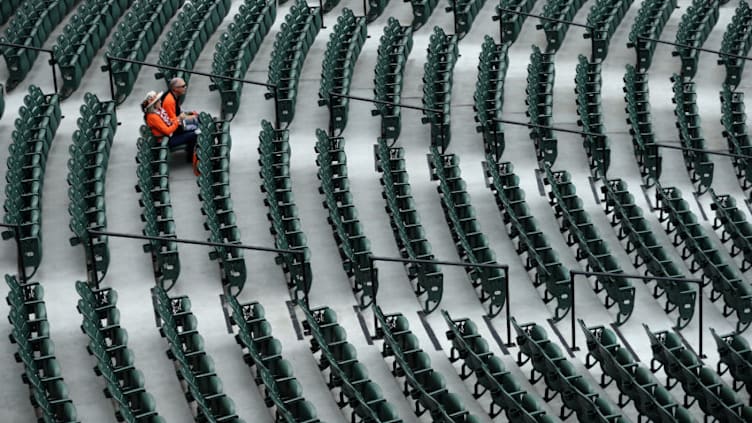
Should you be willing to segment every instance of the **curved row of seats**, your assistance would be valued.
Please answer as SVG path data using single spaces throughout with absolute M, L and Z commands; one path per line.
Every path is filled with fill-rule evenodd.
M 415 406 L 415 414 L 419 417 L 428 412 L 433 423 L 474 423 L 480 421 L 477 417 L 469 413 L 459 397 L 447 389 L 444 377 L 432 368 L 430 356 L 421 349 L 418 339 L 410 329 L 408 320 L 402 313 L 384 314 L 379 306 L 373 306 L 373 310 L 376 328 L 375 339 L 383 339 L 382 354 L 384 358 L 393 357 L 392 366 L 392 374 L 396 377 L 404 377 L 403 396 L 413 398 Z
M 590 61 L 583 55 L 579 55 L 579 62 L 576 68 L 575 89 L 578 119 L 577 123 L 587 134 L 582 134 L 584 147 L 589 160 L 590 171 L 594 178 L 605 177 L 611 162 L 610 141 L 606 133 L 603 121 L 603 111 L 601 103 L 601 63 L 597 61 Z
M 80 328 L 89 337 L 88 352 L 96 358 L 97 364 L 94 368 L 95 373 L 105 379 L 106 385 L 104 392 L 105 396 L 111 399 L 117 420 L 133 423 L 162 423 L 166 421 L 157 413 L 154 397 L 144 389 L 144 374 L 133 365 L 133 354 L 128 345 L 128 332 L 120 326 L 120 313 L 117 307 L 117 292 L 111 288 L 94 289 L 84 282 L 76 281 L 76 289 L 80 296 L 77 307 L 84 320 Z
M 681 406 L 664 386 L 660 384 L 652 372 L 634 359 L 627 349 L 620 345 L 613 331 L 603 326 L 587 327 L 581 319 L 577 320 L 586 336 L 588 352 L 586 359 L 586 367 L 591 368 L 599 363 L 603 373 L 601 377 L 601 387 L 605 388 L 615 381 L 619 392 L 618 406 L 623 408 L 631 402 L 637 411 L 639 421 L 644 417 L 654 422 L 665 423 L 691 423 L 695 420 L 687 409 Z
M 185 0 L 136 0 L 123 19 L 119 24 L 108 45 L 106 55 L 111 57 L 139 61 L 144 61 L 147 55 L 169 21 L 183 4 Z M 132 90 L 141 68 L 140 64 L 111 60 L 102 70 L 108 70 L 112 76 L 115 90 L 115 99 L 119 105 L 125 100 Z
M 241 423 L 245 422 L 236 415 L 234 401 L 223 392 L 222 382 L 215 371 L 214 361 L 204 348 L 204 340 L 197 330 L 198 322 L 191 310 L 191 300 L 186 296 L 169 297 L 161 287 L 156 286 L 152 288 L 152 298 L 157 325 L 161 334 L 168 342 L 167 356 L 174 362 L 176 374 L 196 421 L 220 421 L 230 423 Z
M 723 422 L 748 422 L 752 420 L 752 408 L 743 404 L 731 388 L 726 385 L 712 369 L 704 365 L 695 352 L 684 346 L 683 342 L 677 334 L 671 331 L 651 332 L 647 325 L 643 324 L 650 340 L 653 357 L 651 361 L 651 370 L 656 371 L 663 368 L 667 376 L 667 388 L 670 389 L 678 383 L 682 386 L 684 393 L 684 404 L 688 407 L 696 402 L 705 414 Z
M 731 257 L 735 257 L 742 254 L 742 261 L 740 269 L 743 273 L 752 267 L 752 225 L 748 222 L 745 214 L 737 207 L 735 198 L 730 195 L 717 195 L 711 188 L 710 192 L 712 201 L 711 207 L 715 212 L 715 218 L 713 221 L 713 229 L 721 231 L 720 241 L 724 244 L 732 244 L 728 247 Z
M 613 406 L 610 402 L 599 395 L 594 388 L 583 375 L 579 374 L 571 362 L 566 359 L 558 346 L 549 339 L 544 328 L 536 323 L 519 324 L 512 317 L 512 324 L 517 334 L 517 343 L 520 347 L 517 362 L 520 367 L 531 361 L 532 367 L 530 381 L 534 384 L 543 379 L 546 385 L 546 394 L 543 399 L 548 402 L 560 394 L 563 403 L 560 416 L 564 420 L 573 414 L 577 415 L 577 421 L 584 422 L 620 423 L 627 421 L 621 414 L 619 409 Z
M 231 0 L 195 0 L 182 7 L 167 36 L 166 40 L 162 43 L 158 61 L 159 65 L 192 70 L 203 48 L 229 11 Z M 155 74 L 155 78 L 164 78 L 167 84 L 173 77 L 182 77 L 187 83 L 192 75 L 186 72 L 162 68 Z
M 216 44 L 212 64 L 212 74 L 237 79 L 243 79 L 246 73 L 274 22 L 277 14 L 277 3 L 273 1 L 259 0 L 246 0 L 238 7 L 238 12 Z M 239 108 L 243 86 L 242 82 L 215 77 L 211 77 L 210 90 L 219 91 L 221 102 L 221 116 L 227 118 L 235 115 Z
M 60 366 L 55 355 L 54 343 L 50 337 L 50 327 L 47 317 L 47 311 L 44 299 L 44 288 L 37 282 L 19 282 L 14 276 L 4 275 L 9 288 L 6 300 L 10 308 L 8 318 L 11 327 L 9 337 L 11 342 L 18 345 L 18 351 L 14 356 L 16 361 L 24 364 L 24 372 L 21 378 L 29 387 L 30 393 L 29 397 L 39 421 L 78 423 L 76 408 L 69 397 L 67 386 L 62 376 Z
M 498 314 L 504 306 L 507 294 L 505 286 L 505 281 L 508 277 L 507 271 L 498 267 L 481 267 L 477 265 L 497 265 L 496 255 L 489 245 L 488 239 L 481 230 L 464 180 L 462 179 L 458 156 L 451 154 L 440 154 L 435 147 L 431 147 L 428 157 L 428 162 L 431 180 L 438 182 L 437 189 L 445 219 L 451 233 L 458 255 L 463 262 L 467 263 L 465 270 L 471 284 L 476 291 L 479 299 L 486 307 L 488 315 L 492 317 Z
M 490 351 L 488 344 L 479 332 L 474 322 L 469 319 L 452 319 L 448 312 L 442 309 L 442 315 L 450 329 L 446 333 L 447 338 L 452 344 L 449 356 L 450 361 L 455 362 L 461 359 L 462 363 L 459 376 L 464 380 L 475 374 L 475 381 L 473 391 L 473 398 L 481 398 L 488 391 L 491 401 L 488 413 L 491 418 L 496 418 L 503 410 L 508 421 L 518 421 L 542 423 L 552 423 L 558 421 L 552 416 L 548 415 L 541 404 L 541 400 L 537 395 L 521 388 L 516 378 L 505 367 L 502 361 Z
M 650 188 L 660 177 L 662 169 L 662 158 L 659 154 L 658 148 L 655 144 L 655 133 L 653 132 L 649 98 L 648 73 L 638 71 L 633 65 L 627 65 L 625 75 L 623 79 L 625 84 L 624 89 L 626 106 L 625 110 L 627 114 L 626 122 L 630 126 L 629 130 L 632 140 L 634 153 L 643 182 Z
M 141 219 L 144 223 L 143 235 L 153 237 L 176 238 L 176 228 L 173 216 L 169 186 L 169 151 L 166 137 L 161 140 L 153 136 L 147 126 L 141 126 L 141 135 L 137 141 L 137 174 L 138 182 L 135 188 L 140 195 L 139 203 L 142 209 Z M 145 253 L 150 253 L 156 283 L 164 289 L 169 290 L 177 280 L 181 269 L 177 243 L 173 241 L 150 240 L 142 246 Z
M 516 41 L 526 19 L 531 12 L 537 0 L 502 0 L 495 8 L 496 14 L 492 20 L 501 20 L 501 39 L 502 43 L 510 45 Z M 516 11 L 521 13 L 506 12 L 500 9 Z
M 16 10 L 21 4 L 23 0 L 8 0 L 1 3 L 0 6 L 0 25 L 4 24 L 12 17 Z
M 555 75 L 554 53 L 543 53 L 536 45 L 532 45 L 532 51 L 528 67 L 527 84 L 526 92 L 527 96 L 525 102 L 527 106 L 526 114 L 530 124 L 535 125 L 530 127 L 530 137 L 534 143 L 538 163 L 554 164 L 558 154 L 557 145 L 558 143 L 554 131 L 549 128 L 553 123 L 553 99 Z
M 556 251 L 551 247 L 545 234 L 538 225 L 525 200 L 525 193 L 519 185 L 519 177 L 515 174 L 513 165 L 509 162 L 498 163 L 489 154 L 483 165 L 487 185 L 493 194 L 501 214 L 510 239 L 516 243 L 516 253 L 523 262 L 526 272 L 534 271 L 533 283 L 535 287 L 543 286 L 544 292 L 543 299 L 544 303 L 556 302 L 553 319 L 558 322 L 568 313 L 572 306 L 571 289 L 569 278 L 569 271 L 561 262 Z M 525 259 L 521 258 L 523 253 L 527 254 Z
M 27 0 L 17 9 L 5 31 L 5 36 L 0 37 L 0 41 L 30 47 L 41 48 L 51 33 L 62 21 L 65 16 L 73 7 L 75 0 L 51 0 L 45 1 Z M 7 46 L 1 46 L 0 51 L 5 59 L 9 76 L 6 85 L 7 90 L 13 89 L 25 78 L 39 54 L 39 50 Z
M 295 422 L 318 423 L 315 407 L 302 396 L 302 387 L 294 375 L 291 363 L 282 357 L 282 347 L 280 341 L 273 336 L 270 324 L 265 317 L 264 307 L 258 302 L 240 304 L 235 296 L 225 296 L 225 307 L 229 308 L 230 316 L 229 320 L 235 333 L 236 342 L 242 347 L 245 362 L 250 368 L 255 370 L 254 380 L 259 389 L 263 385 L 264 402 L 268 408 L 275 407 L 274 417 L 276 422 Z
M 690 178 L 699 194 L 705 193 L 712 183 L 714 170 L 714 164 L 705 150 L 706 146 L 701 124 L 697 103 L 695 84 L 691 79 L 675 74 L 672 77 L 674 95 L 672 101 L 676 104 L 674 114 L 677 120 L 676 125 L 682 146 L 694 150 L 682 150 L 686 168 Z
M 402 26 L 396 18 L 390 17 L 387 22 L 380 40 L 374 74 L 374 99 L 380 102 L 375 104 L 375 109 L 370 113 L 381 116 L 381 138 L 395 140 L 399 137 L 401 130 L 401 107 L 387 103 L 399 104 L 401 100 L 401 94 L 403 87 L 403 76 L 408 58 L 413 44 L 413 29 L 409 26 Z
M 475 122 L 479 123 L 475 130 L 482 134 L 483 143 L 486 154 L 491 154 L 499 161 L 505 149 L 504 126 L 501 121 L 504 97 L 504 84 L 509 63 L 508 54 L 509 43 L 497 44 L 491 36 L 486 35 L 482 44 L 478 67 L 478 77 L 475 85 L 474 100 Z
M 294 118 L 298 92 L 297 88 L 303 64 L 311 46 L 322 25 L 322 19 L 318 7 L 309 7 L 304 0 L 298 0 L 291 7 L 282 24 L 274 42 L 271 57 L 268 68 L 268 78 L 267 83 L 273 86 L 266 95 L 267 99 L 274 98 L 277 105 L 275 112 L 280 124 L 286 126 L 290 124 Z
M 620 179 L 609 179 L 600 187 L 604 197 L 603 201 L 606 215 L 611 215 L 611 224 L 614 228 L 618 227 L 617 236 L 622 241 L 626 239 L 625 251 L 634 257 L 632 263 L 636 269 L 645 266 L 645 274 L 661 278 L 686 278 L 655 237 L 648 221 L 643 215 L 642 210 L 636 203 L 625 182 Z M 681 329 L 687 326 L 694 314 L 699 287 L 694 287 L 686 282 L 657 279 L 655 287 L 651 290 L 653 297 L 657 300 L 666 294 L 664 311 L 668 314 L 676 310 L 676 328 Z
M 590 34 L 585 33 L 585 38 L 592 37 L 592 49 L 590 62 L 599 62 L 605 60 L 608 53 L 611 38 L 634 0 L 598 0 L 591 8 L 587 18 L 587 22 L 592 28 Z
M 692 79 L 696 74 L 699 61 L 700 50 L 695 49 L 702 47 L 709 36 L 719 17 L 719 8 L 720 0 L 693 0 L 693 3 L 686 10 L 678 27 L 676 35 L 676 43 L 681 44 L 688 45 L 695 48 L 679 47 L 671 54 L 680 57 L 682 65 L 680 73 L 683 79 L 684 77 Z
M 198 136 L 196 147 L 197 168 L 199 173 L 197 180 L 199 188 L 198 198 L 202 203 L 201 212 L 206 218 L 204 226 L 210 233 L 209 241 L 217 243 L 241 244 L 240 233 L 233 208 L 230 186 L 230 156 L 231 142 L 229 121 L 216 121 L 205 112 L 199 115 L 201 132 Z M 216 245 L 209 255 L 210 260 L 218 260 L 223 288 L 226 292 L 236 295 L 242 290 L 246 281 L 247 273 L 243 248 Z
M 398 423 L 402 422 L 393 405 L 384 398 L 380 386 L 370 379 L 367 368 L 358 360 L 356 348 L 347 341 L 347 334 L 343 327 L 338 323 L 335 311 L 328 307 L 319 307 L 311 310 L 305 306 L 301 307 L 305 317 L 304 326 L 306 335 L 311 336 L 310 349 L 312 354 L 320 353 L 318 360 L 318 366 L 324 376 L 328 374 L 327 384 L 333 395 L 338 391 L 336 398 L 337 405 L 342 408 L 348 405 L 351 409 L 351 422 L 363 423 L 367 422 Z
M 639 37 L 655 39 L 660 39 L 662 33 L 665 26 L 674 10 L 678 8 L 677 4 L 677 0 L 644 0 L 641 5 L 630 32 L 628 40 L 627 47 L 635 49 L 636 57 L 636 61 L 634 66 L 639 73 L 644 73 L 650 68 L 657 43 L 653 41 L 642 39 Z
M 451 0 L 449 6 L 445 8 L 445 12 L 453 12 L 454 16 L 454 31 L 458 38 L 461 39 L 469 32 L 476 17 L 484 5 L 486 0 Z
M 587 0 L 550 0 L 544 5 L 542 16 L 546 18 L 554 19 L 560 21 L 554 21 L 546 19 L 541 19 L 541 22 L 535 27 L 538 29 L 543 29 L 546 35 L 547 44 L 546 53 L 550 53 L 555 54 L 563 43 L 570 25 L 565 22 L 571 22 L 579 10 Z
M 448 147 L 451 139 L 451 103 L 454 67 L 459 56 L 457 35 L 449 35 L 436 25 L 429 41 L 427 60 L 424 66 L 422 103 L 424 108 L 423 112 L 424 116 L 421 120 L 422 124 L 430 123 L 430 142 L 432 146 L 440 146 L 442 151 Z
M 752 286 L 738 275 L 738 271 L 722 257 L 683 198 L 679 189 L 674 187 L 660 187 L 656 189 L 657 206 L 659 213 L 658 218 L 665 226 L 667 234 L 674 234 L 672 242 L 676 248 L 683 245 L 680 256 L 685 260 L 691 260 L 690 271 L 694 273 L 698 270 L 702 270 L 702 277 L 706 284 L 711 281 L 713 291 L 709 299 L 714 302 L 723 297 L 723 314 L 727 317 L 736 312 L 738 320 L 736 327 L 740 333 L 752 323 Z
M 576 189 L 568 171 L 553 171 L 546 165 L 544 183 L 549 189 L 549 202 L 553 209 L 566 242 L 570 247 L 576 245 L 576 260 L 587 260 L 586 270 L 613 274 L 624 273 L 617 261 L 611 253 L 609 247 L 601 237 L 596 227 L 592 222 L 588 213 L 583 207 L 582 200 L 577 196 Z M 605 290 L 605 303 L 606 309 L 618 305 L 616 324 L 622 324 L 628 320 L 634 309 L 635 301 L 635 289 L 628 278 L 613 276 L 600 276 L 595 278 L 594 292 L 599 293 Z
M 349 95 L 350 86 L 354 73 L 356 62 L 367 37 L 366 17 L 356 17 L 349 8 L 344 8 L 335 25 L 328 41 L 322 63 L 322 70 L 318 106 L 326 105 L 329 111 L 329 133 L 334 134 L 341 134 L 347 125 L 350 99 L 346 97 L 339 97 L 333 94 Z
M 721 108 L 721 122 L 724 129 L 722 134 L 726 139 L 731 153 L 743 156 L 745 155 L 749 156 L 752 151 L 752 143 L 750 140 L 747 126 L 744 99 L 744 93 L 740 91 L 732 91 L 731 87 L 725 84 L 720 92 Z M 736 175 L 742 190 L 748 193 L 752 185 L 752 162 L 749 158 L 737 157 L 733 157 L 731 160 L 736 171 Z
M 426 237 L 416 205 L 411 192 L 411 188 L 405 162 L 405 153 L 403 147 L 388 147 L 385 140 L 380 138 L 375 146 L 375 162 L 376 171 L 380 173 L 380 182 L 383 190 L 382 195 L 386 203 L 385 210 L 390 220 L 390 226 L 402 258 L 414 260 L 435 260 L 431 245 Z M 412 288 L 425 313 L 429 313 L 436 309 L 440 303 L 443 296 L 443 284 L 444 276 L 439 265 L 432 263 L 403 263 Z
M 733 332 L 726 335 L 718 335 L 712 327 L 710 330 L 716 342 L 719 356 L 719 361 L 717 367 L 717 374 L 722 375 L 729 372 L 733 379 L 733 389 L 738 392 L 744 386 L 748 394 L 752 392 L 752 351 L 747 340 L 741 335 Z
M 110 32 L 120 18 L 130 6 L 133 0 L 90 0 L 78 7 L 76 13 L 65 26 L 62 34 L 58 36 L 55 44 L 52 49 L 61 73 L 63 83 L 59 93 L 63 98 L 67 98 L 79 87 L 84 75 L 94 59 L 97 52 L 104 44 Z
M 294 300 L 302 301 L 306 299 L 312 284 L 312 273 L 310 265 L 310 250 L 307 244 L 307 239 L 302 229 L 292 189 L 290 174 L 290 158 L 291 154 L 288 129 L 275 130 L 269 121 L 262 120 L 261 124 L 262 128 L 259 138 L 259 161 L 260 169 L 259 174 L 262 181 L 261 190 L 265 195 L 264 203 L 268 210 L 267 217 L 271 224 L 270 231 L 275 239 L 275 247 L 290 250 L 299 250 L 302 254 L 281 253 L 277 255 L 276 261 L 282 268 L 285 274 L 288 288 Z
M 73 142 L 69 148 L 68 173 L 67 179 L 69 186 L 68 195 L 70 202 L 68 208 L 71 219 L 69 226 L 74 235 L 70 240 L 71 245 L 83 244 L 86 257 L 87 269 L 98 281 L 105 276 L 110 262 L 108 237 L 101 235 L 90 236 L 89 230 L 107 231 L 105 196 L 105 182 L 111 147 L 118 124 L 114 101 L 100 101 L 93 93 L 85 93 L 84 103 L 80 108 L 81 116 L 77 121 L 78 128 L 73 134 Z
M 29 277 L 35 273 L 42 260 L 42 201 L 43 185 L 47 159 L 51 145 L 62 118 L 59 94 L 44 94 L 37 86 L 31 85 L 23 103 L 19 110 L 19 116 L 14 123 L 15 129 L 12 133 L 7 164 L 4 211 L 4 224 L 19 225 L 16 230 L 6 228 L 2 233 L 2 239 L 18 238 L 24 267 L 32 269 Z
M 345 140 L 340 137 L 330 137 L 320 128 L 316 132 L 316 140 L 315 150 L 317 154 L 316 163 L 318 167 L 317 176 L 320 182 L 319 192 L 324 196 L 323 206 L 328 212 L 327 220 L 332 228 L 334 238 L 338 248 L 343 268 L 350 281 L 353 293 L 361 306 L 366 307 L 374 301 L 378 290 L 378 283 L 375 277 L 375 270 L 370 259 L 371 253 L 371 243 L 365 234 L 354 203 L 348 178 L 347 159 L 344 149 Z
M 733 54 L 739 56 L 746 56 L 752 47 L 752 29 L 749 24 L 752 19 L 752 10 L 746 1 L 741 0 L 738 5 L 731 22 L 726 29 L 721 46 L 721 53 Z M 737 57 L 730 57 L 722 55 L 718 61 L 719 64 L 724 64 L 726 71 L 725 85 L 726 84 L 734 88 L 738 86 L 742 79 L 742 75 L 746 61 Z

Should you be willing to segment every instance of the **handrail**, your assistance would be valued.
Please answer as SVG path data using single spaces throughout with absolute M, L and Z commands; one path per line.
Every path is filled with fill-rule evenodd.
M 22 49 L 28 49 L 41 52 L 48 53 L 50 57 L 49 63 L 52 68 L 52 76 L 54 92 L 58 94 L 57 74 L 56 69 L 57 61 L 55 57 L 55 52 L 51 49 L 12 43 L 4 41 L 0 41 L 0 46 L 5 46 Z

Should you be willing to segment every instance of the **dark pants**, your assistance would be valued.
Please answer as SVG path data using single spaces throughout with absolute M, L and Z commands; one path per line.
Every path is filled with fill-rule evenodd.
M 197 134 L 193 131 L 188 131 L 179 133 L 175 132 L 169 139 L 168 143 L 168 147 L 172 150 L 179 148 L 184 145 L 186 149 L 186 161 L 191 162 L 192 160 L 193 154 L 197 140 Z

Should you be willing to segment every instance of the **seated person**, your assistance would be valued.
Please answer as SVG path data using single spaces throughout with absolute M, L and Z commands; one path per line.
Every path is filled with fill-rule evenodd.
M 182 99 L 186 95 L 187 89 L 187 83 L 183 78 L 175 77 L 168 82 L 169 90 L 162 95 L 162 104 L 164 108 L 171 120 L 183 120 L 183 127 L 177 130 L 180 132 L 192 130 L 198 128 L 198 114 L 196 111 L 182 112 L 180 104 Z
M 183 145 L 185 145 L 187 150 L 186 161 L 190 162 L 192 161 L 198 134 L 200 133 L 200 129 L 178 131 L 182 123 L 180 119 L 172 120 L 162 106 L 162 92 L 158 93 L 150 90 L 147 94 L 141 105 L 144 115 L 145 121 L 154 136 L 159 138 L 160 142 L 163 136 L 169 137 L 168 146 L 171 150 Z

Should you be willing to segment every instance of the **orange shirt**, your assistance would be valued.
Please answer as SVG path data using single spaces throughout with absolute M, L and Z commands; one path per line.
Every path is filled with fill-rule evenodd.
M 167 92 L 163 97 L 162 103 L 162 107 L 167 113 L 171 121 L 178 122 L 179 120 L 177 116 L 179 112 L 179 107 L 178 107 L 175 95 L 171 92 Z
M 147 113 L 145 117 L 146 123 L 150 128 L 153 135 L 158 136 L 169 136 L 173 134 L 177 130 L 179 126 L 179 122 L 176 120 L 171 120 L 172 124 L 168 126 L 160 116 L 156 113 Z

